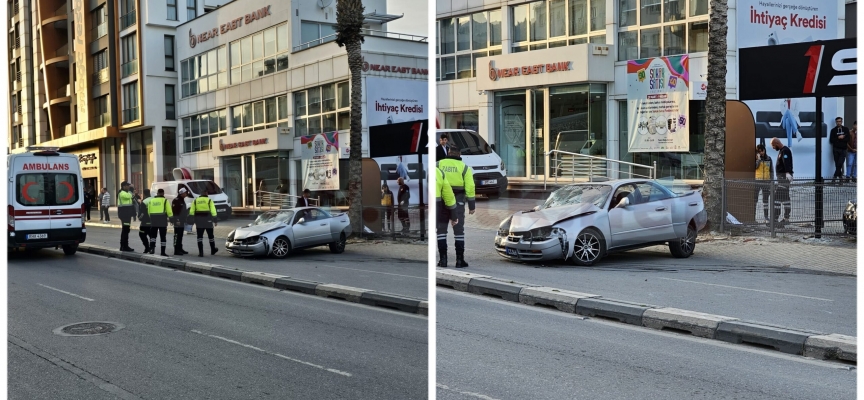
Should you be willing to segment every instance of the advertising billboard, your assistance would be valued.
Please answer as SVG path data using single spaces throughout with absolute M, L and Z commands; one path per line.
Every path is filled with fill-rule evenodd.
M 628 147 L 629 152 L 689 152 L 689 123 L 688 119 L 689 105 L 689 55 L 661 57 L 627 61 L 628 133 L 630 131 Z
M 340 190 L 338 171 L 340 153 L 339 146 L 339 136 L 338 132 L 331 132 L 307 136 L 302 136 L 300 139 L 302 160 L 305 165 L 304 188 L 313 191 Z

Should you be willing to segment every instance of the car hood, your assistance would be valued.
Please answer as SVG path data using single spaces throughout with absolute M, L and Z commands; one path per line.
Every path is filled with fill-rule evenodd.
M 585 213 L 599 211 L 599 208 L 590 203 L 580 203 L 578 204 L 557 207 L 536 211 L 521 211 L 513 214 L 510 227 L 510 232 L 522 232 L 534 229 L 553 225 L 562 220 Z
M 256 236 L 274 229 L 287 227 L 287 225 L 283 223 L 279 222 L 273 222 L 264 224 L 238 228 L 235 230 L 234 239 L 236 240 L 240 239 L 244 239 L 252 236 Z

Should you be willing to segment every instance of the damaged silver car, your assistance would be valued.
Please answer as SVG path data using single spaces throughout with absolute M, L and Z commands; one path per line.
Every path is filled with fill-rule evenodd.
M 598 182 L 568 185 L 553 192 L 544 204 L 532 210 L 516 212 L 500 224 L 495 240 L 495 248 L 502 257 L 516 261 L 539 261 L 563 259 L 581 266 L 593 265 L 609 253 L 663 244 L 667 244 L 673 257 L 688 258 L 695 250 L 697 232 L 706 226 L 707 220 L 701 193 L 694 191 L 677 193 L 670 190 L 672 181 L 626 179 L 597 183 Z

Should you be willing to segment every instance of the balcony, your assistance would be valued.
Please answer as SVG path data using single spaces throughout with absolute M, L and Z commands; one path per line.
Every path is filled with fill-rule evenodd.
M 19 70 L 17 71 L 15 71 L 15 79 L 13 79 L 17 82 L 21 82 L 21 71 Z
M 20 9 L 19 4 L 19 2 L 15 1 L 12 5 L 12 13 L 11 17 L 16 17 L 19 13 Z
M 138 69 L 137 60 L 133 60 L 121 65 L 121 79 L 138 73 Z
M 19 49 L 20 47 L 20 36 L 14 36 L 12 46 L 13 49 Z
M 120 31 L 124 30 L 136 24 L 136 10 L 133 10 L 128 13 L 120 17 L 119 21 L 120 23 Z
M 92 39 L 90 40 L 93 41 L 97 40 L 100 38 L 107 35 L 108 30 L 107 23 L 103 23 L 92 29 L 91 34 Z
M 108 81 L 109 79 L 109 71 L 106 67 L 92 74 L 92 85 L 97 85 Z
M 99 127 L 109 126 L 111 123 L 110 114 L 108 113 L 104 113 L 95 116 L 93 123 L 97 129 Z M 87 130 L 87 128 L 85 125 L 84 130 L 80 130 L 80 126 L 78 130 L 82 132 Z
M 138 107 L 133 107 L 135 108 L 126 109 L 122 111 L 122 116 L 123 124 L 125 124 L 138 120 Z
M 64 55 L 69 55 L 68 50 L 68 43 L 67 43 L 55 51 L 55 57 L 66 56 Z

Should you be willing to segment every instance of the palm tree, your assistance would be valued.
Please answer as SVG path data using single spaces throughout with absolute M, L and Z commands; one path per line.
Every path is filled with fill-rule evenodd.
M 336 11 L 336 43 L 346 48 L 350 73 L 351 98 L 350 107 L 350 144 L 348 193 L 349 207 L 348 215 L 351 222 L 354 235 L 363 235 L 361 186 L 362 170 L 361 160 L 362 144 L 362 109 L 361 105 L 362 95 L 362 83 L 361 79 L 362 65 L 361 45 L 364 41 L 361 31 L 364 18 L 364 7 L 361 0 L 337 0 Z
M 711 0 L 709 27 L 708 60 L 708 84 L 706 104 L 705 165 L 705 177 L 704 188 L 705 204 L 708 220 L 708 229 L 714 230 L 719 228 L 723 219 L 722 202 L 723 184 L 725 177 L 725 136 L 726 96 L 728 9 L 727 0 Z

